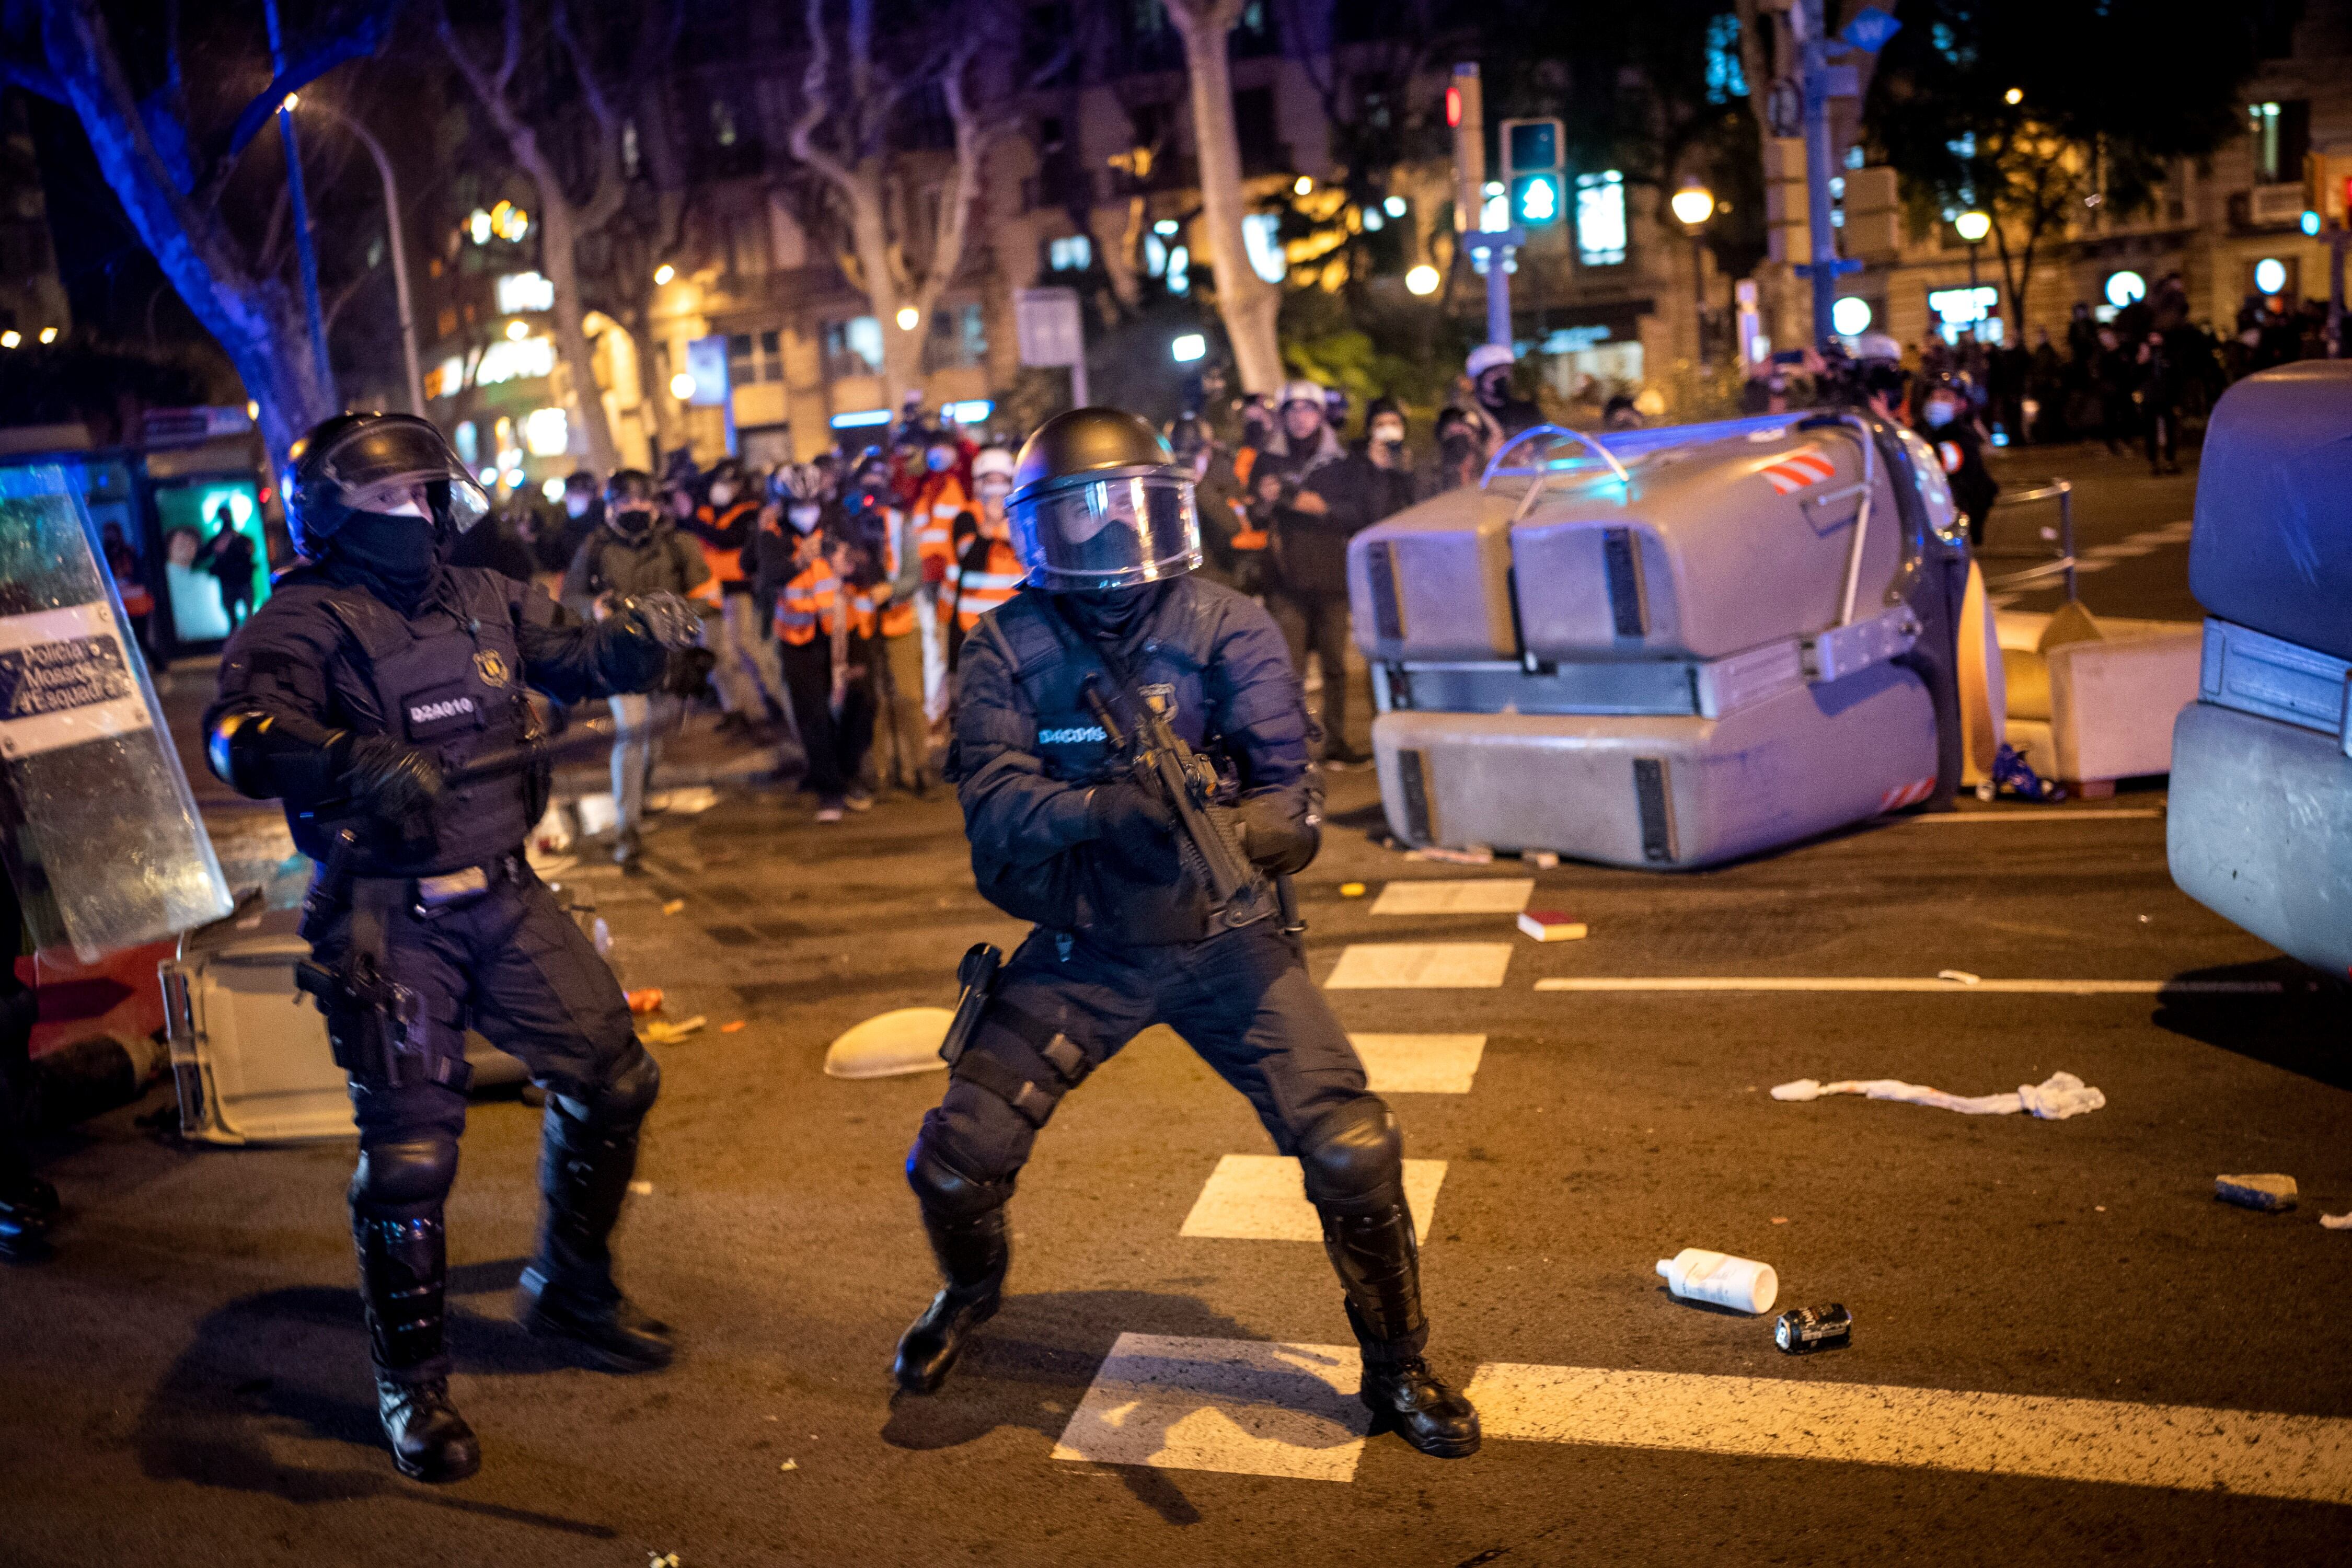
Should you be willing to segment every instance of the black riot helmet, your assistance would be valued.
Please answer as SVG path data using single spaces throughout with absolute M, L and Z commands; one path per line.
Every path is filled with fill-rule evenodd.
M 315 559 L 352 513 L 425 517 L 444 532 L 463 532 L 490 511 L 489 498 L 463 466 L 437 427 L 417 416 L 370 412 L 341 414 L 318 425 L 293 445 L 289 485 L 290 531 L 298 552 Z
M 1208 423 L 1199 413 L 1188 410 L 1168 426 L 1166 439 L 1179 462 L 1194 462 L 1203 449 L 1214 446 L 1214 435 Z
M 1007 515 L 1029 584 L 1049 591 L 1097 591 L 1139 585 L 1192 571 L 1203 561 L 1190 468 L 1176 465 L 1167 446 L 1146 421 L 1123 410 L 1087 406 L 1050 418 L 1030 437 L 1018 456 Z

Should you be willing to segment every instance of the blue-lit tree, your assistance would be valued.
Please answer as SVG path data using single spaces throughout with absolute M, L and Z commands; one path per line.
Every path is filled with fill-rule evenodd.
M 100 0 L 0 0 L 0 79 L 68 106 L 79 119 L 101 171 L 147 249 L 196 318 L 223 347 L 258 408 L 258 425 L 273 456 L 281 461 L 296 437 L 339 408 L 332 386 L 321 374 L 299 288 L 287 276 L 273 241 L 278 221 L 259 235 L 239 234 L 226 196 L 239 157 L 289 96 L 342 63 L 373 53 L 382 43 L 397 0 L 345 0 L 316 8 L 307 26 L 290 29 L 278 70 L 267 56 L 244 73 L 217 73 L 202 86 L 217 91 L 220 76 L 259 80 L 259 91 L 237 94 L 216 115 L 198 108 L 182 70 L 183 35 L 177 5 L 159 17 L 149 8 L 127 5 L 111 13 Z

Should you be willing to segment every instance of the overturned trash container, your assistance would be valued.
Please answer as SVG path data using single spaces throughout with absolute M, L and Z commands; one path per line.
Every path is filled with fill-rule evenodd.
M 2194 899 L 2292 955 L 2342 978 L 2352 970 L 2352 362 L 2306 361 L 2254 374 L 2236 384 L 2214 406 L 2203 448 L 2190 545 L 2190 587 L 2207 612 L 2198 700 L 2175 723 L 2167 833 L 2169 867 L 2176 883 Z
M 1552 851 L 1607 864 L 1662 869 L 1709 866 L 1906 806 L 1951 797 L 1961 773 L 1955 634 L 1967 577 L 1966 544 L 1939 463 L 1917 437 L 1853 412 L 1824 412 L 1593 436 L 1538 426 L 1498 451 L 1478 485 L 1436 497 L 1358 535 L 1349 547 L 1351 610 L 1380 710 L 1372 730 L 1385 811 L 1394 834 L 1415 846 Z

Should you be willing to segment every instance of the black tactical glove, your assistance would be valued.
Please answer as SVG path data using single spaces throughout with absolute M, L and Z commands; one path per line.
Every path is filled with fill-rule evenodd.
M 1245 797 L 1237 805 L 1236 811 L 1245 853 L 1253 864 L 1272 874 L 1293 874 L 1307 868 L 1319 848 L 1320 817 L 1310 813 L 1303 817 L 1295 815 L 1289 803 L 1279 794 L 1270 793 Z
M 352 798 L 376 817 L 396 821 L 424 812 L 438 800 L 445 787 L 440 768 L 428 755 L 387 736 L 354 737 L 349 746 L 341 779 Z
M 1180 862 L 1173 836 L 1174 816 L 1156 793 L 1132 779 L 1125 779 L 1090 790 L 1087 808 L 1097 838 L 1109 853 L 1144 880 L 1158 883 L 1171 882 L 1178 876 Z
M 646 637 L 666 648 L 675 649 L 694 647 L 699 642 L 701 618 L 690 601 L 668 591 L 656 591 L 622 602 L 624 610 Z
M 702 694 L 717 661 L 716 655 L 707 648 L 693 646 L 670 649 L 661 688 L 668 695 L 681 699 L 693 699 Z

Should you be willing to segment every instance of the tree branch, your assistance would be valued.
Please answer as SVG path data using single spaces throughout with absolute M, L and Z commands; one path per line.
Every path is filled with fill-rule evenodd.
M 367 7 L 343 26 L 324 27 L 324 36 L 307 49 L 289 58 L 287 66 L 241 111 L 226 139 L 208 159 L 202 184 L 205 205 L 215 205 L 236 158 L 267 124 L 283 100 L 347 60 L 373 55 L 381 47 L 399 5 L 399 0 L 371 0 Z
M 830 40 L 825 28 L 823 0 L 805 0 L 804 14 L 811 55 L 803 75 L 803 110 L 788 132 L 788 143 L 795 157 L 811 167 L 845 195 L 854 187 L 856 178 L 847 164 L 814 142 L 814 130 L 828 118 L 832 106 L 827 86 L 832 68 Z

